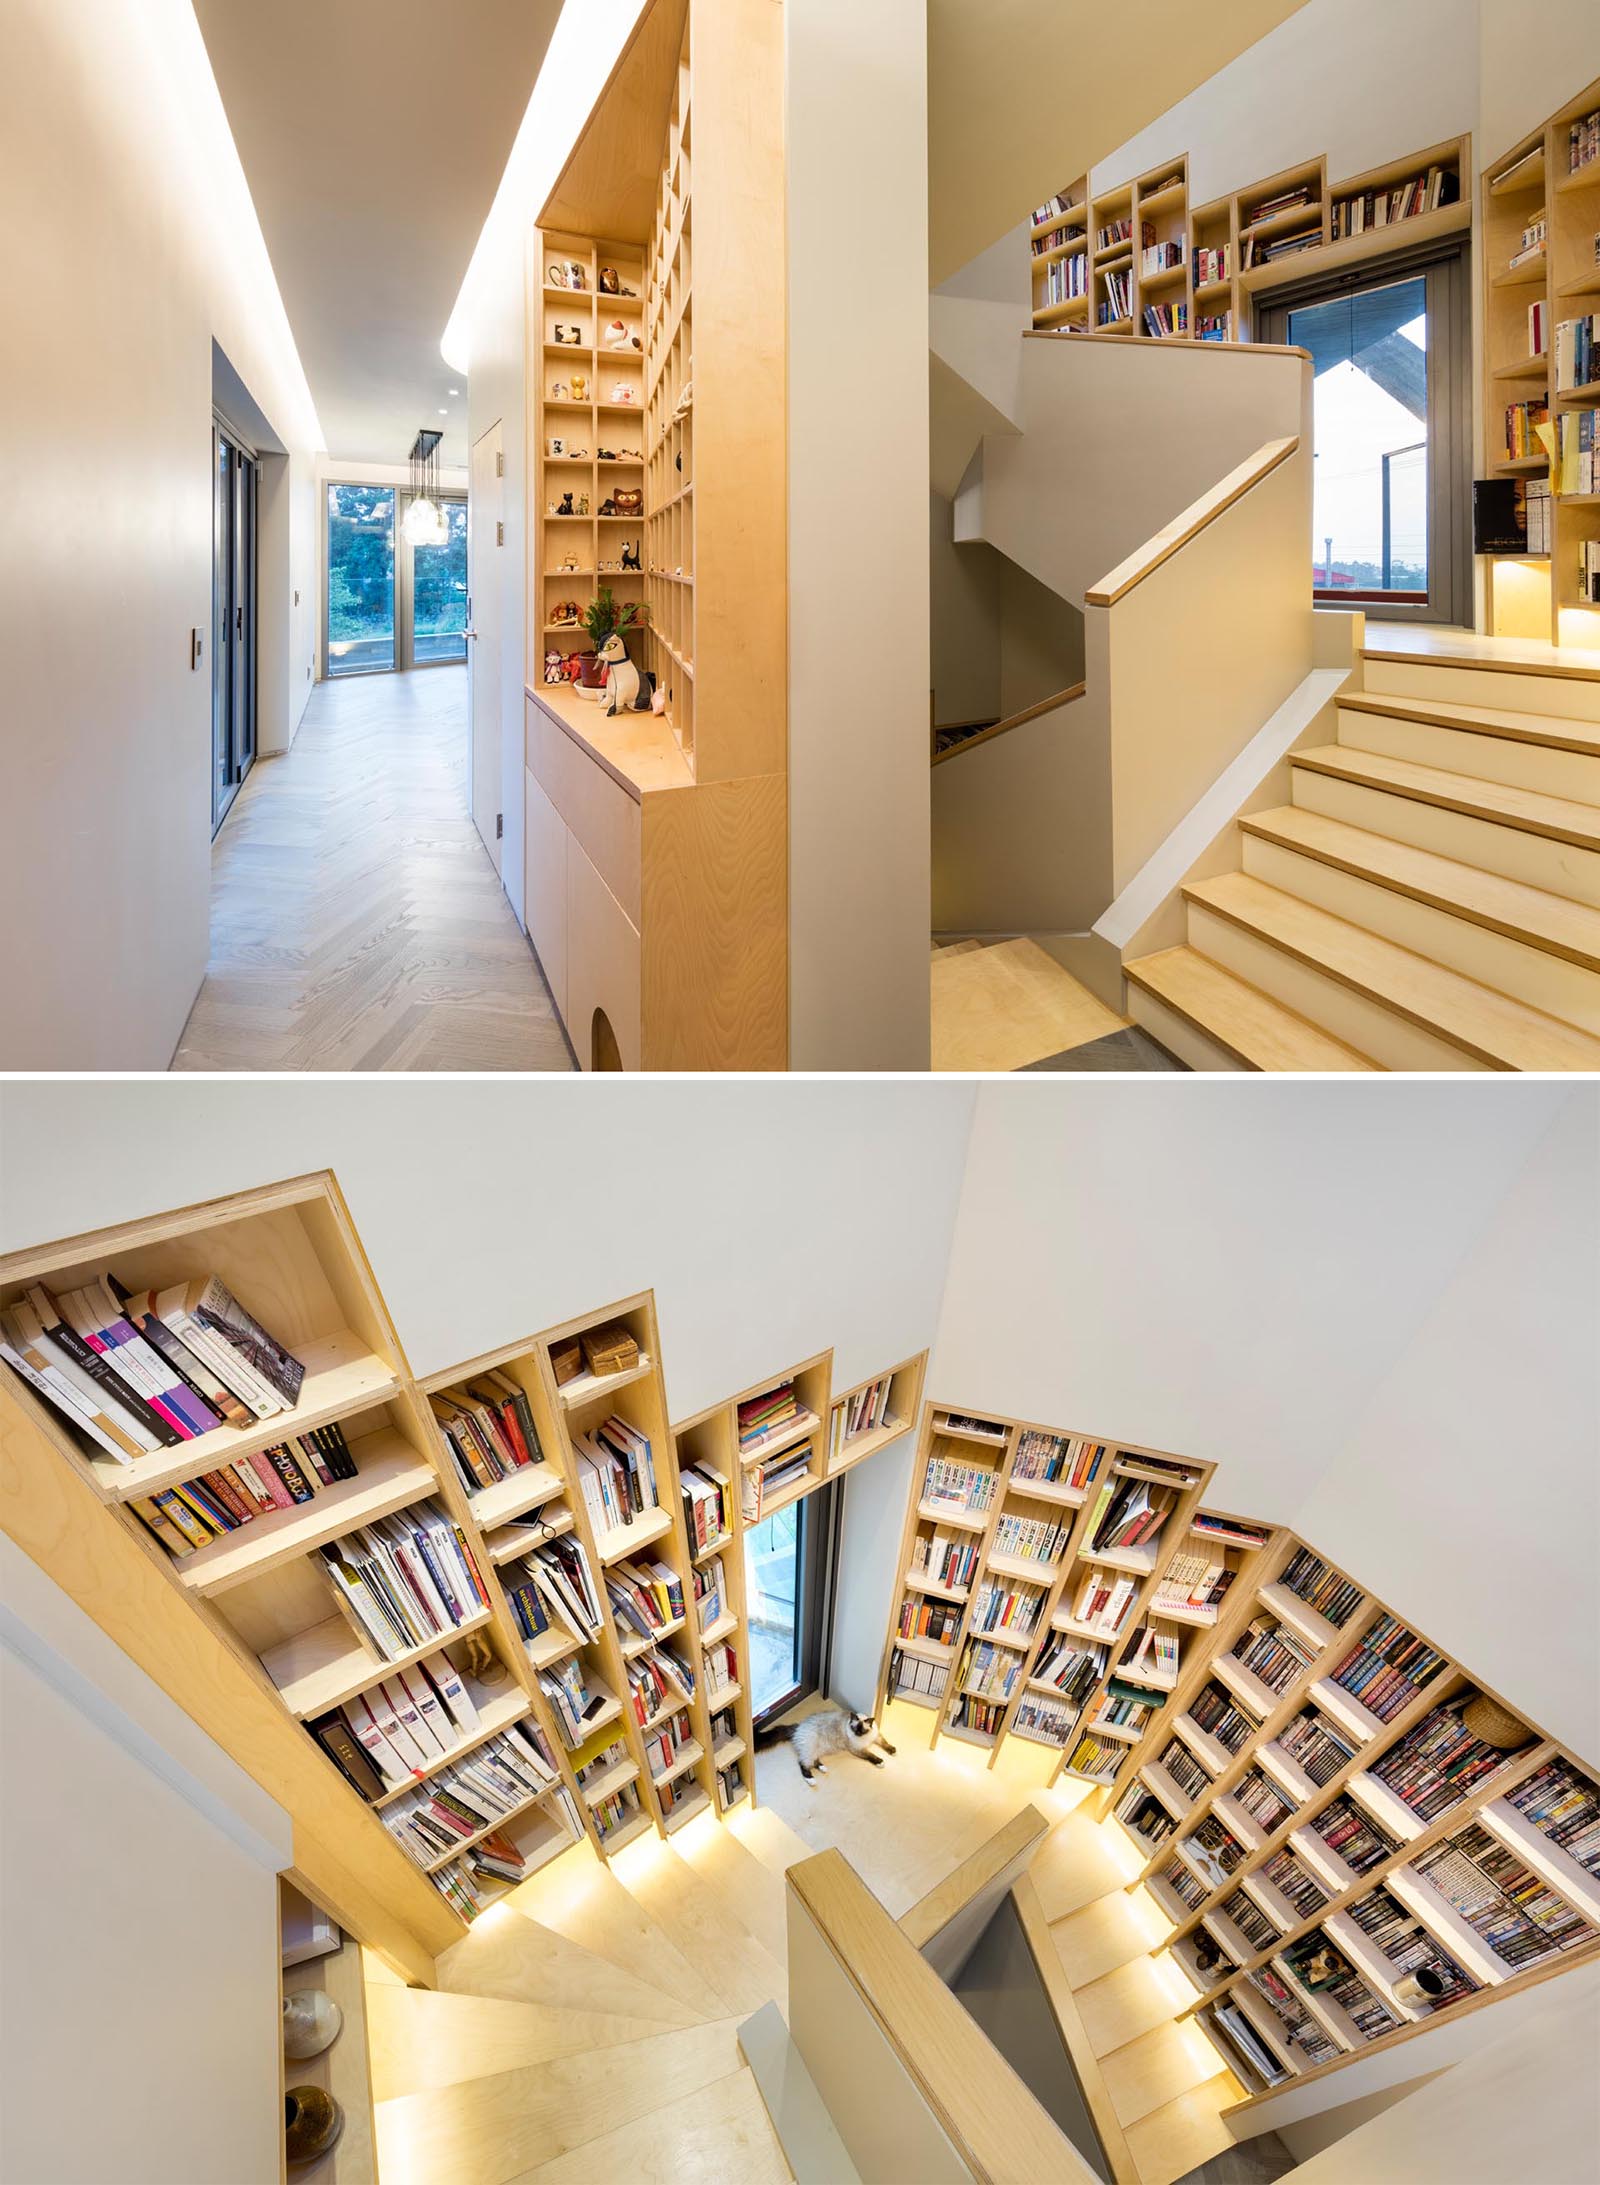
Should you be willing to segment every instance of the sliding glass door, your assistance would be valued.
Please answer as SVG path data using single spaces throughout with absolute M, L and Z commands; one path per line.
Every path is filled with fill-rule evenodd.
M 213 731 L 212 830 L 216 832 L 255 758 L 257 722 L 256 659 L 256 522 L 258 467 L 254 458 L 219 424 L 214 426 L 212 692 Z
M 1319 604 L 1358 606 L 1382 621 L 1472 622 L 1470 543 L 1470 346 L 1466 260 L 1455 249 L 1442 254 L 1397 257 L 1387 269 L 1331 281 L 1301 283 L 1260 314 L 1259 339 L 1305 348 L 1313 358 L 1315 475 L 1312 555 L 1314 592 Z
M 392 488 L 331 482 L 327 489 L 326 663 L 329 677 L 462 662 L 466 659 L 467 552 L 467 504 L 465 498 L 443 500 L 449 537 L 443 545 L 413 547 L 404 537 L 404 516 L 410 497 Z
M 744 1530 L 752 1708 L 757 1721 L 771 1719 L 822 1684 L 827 1643 L 836 1487 L 830 1484 Z

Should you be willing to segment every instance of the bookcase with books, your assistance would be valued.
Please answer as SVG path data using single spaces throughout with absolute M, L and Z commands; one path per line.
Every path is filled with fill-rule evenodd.
M 1600 430 L 1600 81 L 1595 81 L 1484 170 L 1482 184 L 1484 373 L 1486 381 L 1484 467 L 1486 475 L 1515 482 L 1526 552 L 1487 557 L 1488 619 L 1492 633 L 1590 647 L 1600 645 L 1600 473 L 1595 452 Z
M 733 1398 L 741 1512 L 745 1525 L 755 1525 L 823 1482 L 827 1473 L 832 1352 L 821 1353 L 775 1379 L 756 1384 Z
M 673 1429 L 697 1620 L 698 1658 L 710 1724 L 713 1791 L 721 1813 L 754 1798 L 754 1724 L 749 1676 L 744 1533 L 736 1410 L 727 1399 Z
M 914 1429 L 920 1403 L 926 1352 L 835 1396 L 830 1406 L 826 1470 L 827 1478 L 836 1477 Z
M 1229 1593 L 1230 1606 L 1180 1694 L 1181 1712 L 1149 1737 L 1113 1813 L 1146 1859 L 1131 1887 L 1143 1885 L 1172 1925 L 1164 1949 L 1195 1991 L 1188 2008 L 1255 2101 L 1292 2080 L 1327 2071 L 1446 2012 L 1540 1979 L 1600 1945 L 1600 1791 L 1574 1760 L 1356 1582 L 1290 1533 L 1272 1532 Z
M 1032 322 L 1035 328 L 1052 329 L 1087 318 L 1091 241 L 1088 231 L 1090 212 L 1086 178 L 1080 178 L 1033 213 L 1030 241 L 1032 296 Z

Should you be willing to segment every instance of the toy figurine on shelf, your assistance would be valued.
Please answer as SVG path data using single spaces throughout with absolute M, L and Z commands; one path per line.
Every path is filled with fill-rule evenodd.
M 621 293 L 619 277 L 616 267 L 602 265 L 599 270 L 598 287 L 601 294 L 617 295 Z
M 576 514 L 580 517 L 587 517 L 590 513 L 590 498 L 587 491 L 579 492 L 577 501 Z
M 614 631 L 599 650 L 599 658 L 608 670 L 603 712 L 610 717 L 624 711 L 645 711 L 650 709 L 652 688 L 627 653 L 625 643 L 620 631 Z
M 569 388 L 566 382 L 558 380 L 551 385 L 547 399 L 552 402 L 564 402 L 569 399 Z
M 620 566 L 623 571 L 642 573 L 639 547 L 638 542 L 625 542 L 622 548 Z
M 631 333 L 624 321 L 615 318 L 607 327 L 605 346 L 609 351 L 642 351 L 642 342 L 638 336 Z
M 550 648 L 544 656 L 544 684 L 549 685 L 559 684 L 566 680 L 563 658 L 558 649 Z
M 579 325 L 562 322 L 555 322 L 553 338 L 556 346 L 583 347 L 582 330 Z
M 588 389 L 586 375 L 574 374 L 571 383 L 571 399 L 577 403 L 584 403 L 588 401 Z
M 569 490 L 563 494 L 561 501 L 552 508 L 551 513 L 558 517 L 571 517 L 578 513 L 574 505 L 573 493 Z
M 618 383 L 612 390 L 611 400 L 615 404 L 626 406 L 637 406 L 639 398 L 636 390 L 630 383 Z

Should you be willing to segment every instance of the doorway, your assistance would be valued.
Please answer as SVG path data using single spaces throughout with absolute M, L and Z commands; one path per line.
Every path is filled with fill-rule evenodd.
M 469 784 L 473 820 L 499 872 L 502 866 L 501 813 L 501 601 L 497 555 L 503 543 L 503 441 L 501 420 L 497 420 L 471 447 L 468 516 L 469 592 L 466 636 L 470 649 L 469 702 Z
M 830 1483 L 745 1529 L 746 1593 L 748 1611 L 752 1710 L 758 1727 L 823 1685 L 828 1651 L 836 1525 L 836 1486 Z
M 257 737 L 257 514 L 259 490 L 259 462 L 232 430 L 217 419 L 213 433 L 212 831 L 215 835 L 255 759 Z
M 326 489 L 326 579 L 324 597 L 324 657 L 329 678 L 463 663 L 467 649 L 467 506 L 464 496 L 441 496 L 448 536 L 440 545 L 414 546 L 404 538 L 403 521 L 409 498 L 394 487 L 330 481 Z
M 1447 252 L 1405 256 L 1340 280 L 1298 284 L 1259 314 L 1258 339 L 1305 348 L 1313 358 L 1315 469 L 1312 559 L 1316 603 L 1355 606 L 1391 622 L 1471 623 L 1473 610 L 1469 528 L 1471 449 L 1469 285 L 1465 252 L 1454 246 Z

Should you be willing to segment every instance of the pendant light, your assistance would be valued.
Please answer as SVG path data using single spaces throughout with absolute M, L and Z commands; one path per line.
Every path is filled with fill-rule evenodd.
M 438 484 L 438 448 L 443 435 L 437 430 L 425 429 L 419 432 L 410 454 L 411 498 L 402 526 L 403 534 L 412 547 L 447 545 L 450 536 Z

